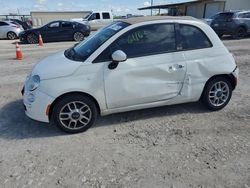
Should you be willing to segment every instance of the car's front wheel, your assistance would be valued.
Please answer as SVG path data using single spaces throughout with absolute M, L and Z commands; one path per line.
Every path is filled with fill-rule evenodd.
M 30 44 L 37 44 L 38 42 L 38 36 L 36 34 L 30 33 L 32 34 L 28 34 L 27 37 L 27 42 Z
M 226 78 L 222 77 L 217 77 L 212 79 L 206 84 L 202 97 L 202 102 L 206 105 L 208 109 L 215 111 L 220 110 L 226 106 L 229 102 L 231 98 L 232 94 L 232 86 L 231 84 Z
M 84 34 L 81 32 L 75 32 L 73 36 L 74 41 L 79 42 L 84 40 Z
M 94 124 L 97 117 L 97 109 L 95 104 L 93 100 L 86 96 L 77 94 L 73 94 L 75 95 L 67 95 L 60 100 L 56 103 L 53 109 L 53 119 L 57 126 L 62 130 L 68 133 L 77 133 L 85 131 L 89 128 Z
M 8 32 L 7 34 L 7 38 L 10 40 L 13 40 L 17 38 L 17 37 L 16 33 L 12 32 Z

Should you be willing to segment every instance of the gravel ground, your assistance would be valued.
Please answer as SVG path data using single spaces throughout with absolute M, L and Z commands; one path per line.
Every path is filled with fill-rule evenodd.
M 108 188 L 141 187 L 150 188 L 154 187 L 179 188 L 250 188 L 250 182 L 250 57 L 250 39 L 238 40 L 225 39 L 224 43 L 235 55 L 240 71 L 240 81 L 239 86 L 233 95 L 232 101 L 226 108 L 218 112 L 209 112 L 199 104 L 185 104 L 123 113 L 99 118 L 96 126 L 81 134 L 71 135 L 64 134 L 54 126 L 32 121 L 24 115 L 20 92 L 24 79 L 35 63 L 42 58 L 50 54 L 73 45 L 73 42 L 53 43 L 46 44 L 43 48 L 33 45 L 21 45 L 25 58 L 21 61 L 14 60 L 15 54 L 15 46 L 6 40 L 0 40 L 0 187 L 87 187 Z

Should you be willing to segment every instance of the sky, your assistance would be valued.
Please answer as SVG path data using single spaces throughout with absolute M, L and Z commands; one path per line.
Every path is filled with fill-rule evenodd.
M 32 11 L 75 11 L 80 10 L 89 11 L 108 10 L 112 10 L 115 15 L 138 14 L 149 14 L 149 10 L 141 11 L 137 10 L 137 8 L 150 5 L 151 0 L 0 0 L 0 15 L 5 14 L 13 13 L 28 14 Z M 184 1 L 186 0 L 154 0 L 154 4 L 162 4 L 172 2 L 174 3 Z

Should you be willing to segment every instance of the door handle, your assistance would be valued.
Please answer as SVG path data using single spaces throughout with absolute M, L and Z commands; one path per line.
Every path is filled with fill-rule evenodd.
M 169 65 L 169 70 L 173 71 L 177 71 L 178 69 L 182 69 L 186 66 L 179 64 L 175 64 L 170 66 Z

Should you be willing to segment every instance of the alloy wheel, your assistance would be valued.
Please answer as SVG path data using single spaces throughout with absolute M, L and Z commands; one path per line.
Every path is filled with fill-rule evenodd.
M 86 103 L 79 101 L 75 101 L 68 103 L 65 105 L 64 105 L 59 114 L 59 118 L 62 125 L 66 128 L 72 130 L 77 130 L 82 128 L 88 125 L 91 120 L 92 116 L 92 113 L 90 108 Z
M 218 81 L 220 82 L 216 82 L 211 88 L 209 92 L 209 100 L 211 104 L 217 107 L 219 107 L 225 104 L 227 101 L 230 95 L 230 91 L 229 87 L 227 83 L 222 81 Z
M 7 34 L 7 38 L 11 40 L 13 40 L 17 38 L 17 36 L 14 32 L 10 32 Z
M 38 43 L 38 39 L 36 35 L 32 34 L 29 34 L 27 37 L 27 42 L 31 44 L 35 44 Z
M 74 35 L 74 40 L 77 41 L 82 41 L 84 39 L 84 35 L 80 32 L 76 32 Z

